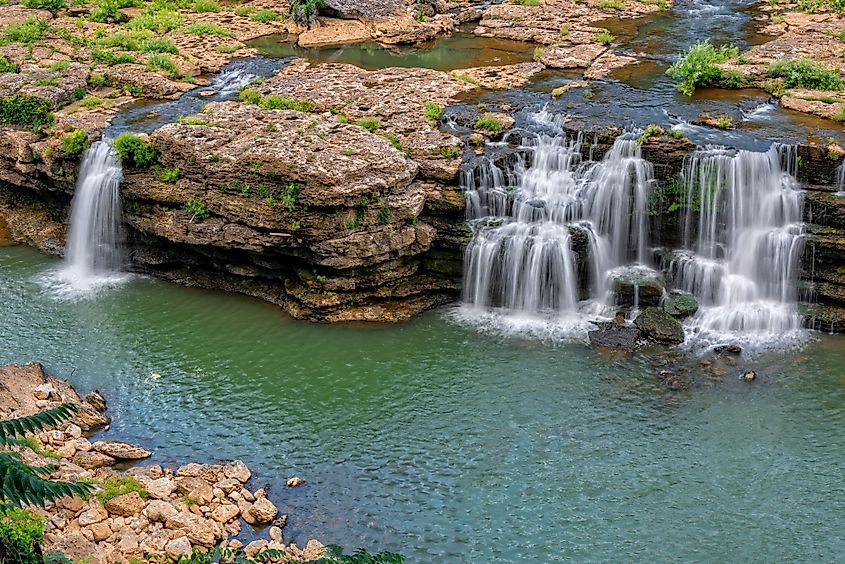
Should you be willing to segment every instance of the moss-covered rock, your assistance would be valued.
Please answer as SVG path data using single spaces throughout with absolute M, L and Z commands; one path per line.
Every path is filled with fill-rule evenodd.
M 646 337 L 658 342 L 670 344 L 681 344 L 685 339 L 685 334 L 682 324 L 661 308 L 653 307 L 648 307 L 641 312 L 639 316 L 635 319 L 634 323 Z

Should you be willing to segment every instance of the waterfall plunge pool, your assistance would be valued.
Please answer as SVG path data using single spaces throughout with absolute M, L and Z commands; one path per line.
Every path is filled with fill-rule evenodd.
M 763 353 L 752 361 L 742 359 L 722 378 L 708 377 L 695 358 L 688 363 L 694 386 L 677 391 L 666 386 L 648 354 L 623 359 L 601 356 L 580 345 L 555 345 L 528 339 L 494 337 L 449 321 L 448 312 L 431 312 L 409 323 L 386 326 L 328 326 L 289 321 L 273 306 L 241 297 L 185 288 L 139 277 L 93 300 L 66 301 L 42 290 L 37 278 L 59 263 L 26 247 L 0 247 L 0 362 L 40 361 L 58 377 L 69 378 L 82 392 L 98 387 L 109 401 L 110 437 L 140 443 L 154 451 L 154 464 L 239 457 L 246 461 L 290 518 L 287 533 L 299 542 L 312 537 L 346 546 L 398 550 L 415 562 L 680 561 L 812 562 L 841 560 L 845 549 L 845 490 L 840 469 L 845 453 L 845 375 L 845 338 L 822 335 L 799 351 Z M 284 479 L 297 473 L 308 481 L 303 488 L 285 489 Z M 737 375 L 750 367 L 760 374 L 754 385 L 741 382 Z

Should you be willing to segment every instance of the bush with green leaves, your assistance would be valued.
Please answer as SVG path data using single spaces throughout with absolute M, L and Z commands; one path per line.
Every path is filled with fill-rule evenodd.
M 46 522 L 44 518 L 36 516 L 26 511 L 19 509 L 6 509 L 0 513 L 0 559 L 3 563 L 26 564 L 43 564 L 43 559 L 41 555 L 40 544 L 43 540 L 46 528 Z
M 12 62 L 4 56 L 0 55 L 0 73 L 19 73 L 19 65 Z
M 170 79 L 177 79 L 181 76 L 178 67 L 174 61 L 165 55 L 155 54 L 151 54 L 148 59 L 148 68 L 155 70 L 163 70 Z
M 150 9 L 130 20 L 127 25 L 130 29 L 137 30 L 150 30 L 162 34 L 176 30 L 182 25 L 182 16 L 176 11 L 167 9 L 157 10 Z
M 444 112 L 443 108 L 437 104 L 431 101 L 427 101 L 424 106 L 424 114 L 425 118 L 431 121 L 435 122 L 441 118 Z
M 474 128 L 481 131 L 485 131 L 495 135 L 498 135 L 502 133 L 504 129 L 504 124 L 495 116 L 488 113 L 477 118 L 474 125 Z
M 54 15 L 61 9 L 63 9 L 67 7 L 65 0 L 23 0 L 22 5 L 27 8 L 32 9 L 40 9 L 49 11 Z
M 0 100 L 0 123 L 10 125 L 15 125 L 24 126 L 36 130 L 43 126 L 51 124 L 54 120 L 49 101 L 35 96 L 12 96 Z
M 731 58 L 738 56 L 738 49 L 731 45 L 723 45 L 717 49 L 708 40 L 693 44 L 665 73 L 680 82 L 675 86 L 683 95 L 692 96 L 697 86 L 706 86 L 718 83 L 723 77 L 723 73 L 717 65 L 724 63 Z
M 92 50 L 92 59 L 97 62 L 112 66 L 122 64 L 134 64 L 138 62 L 133 56 L 126 53 L 121 53 L 117 54 L 106 50 Z
M 159 151 L 153 144 L 137 135 L 129 133 L 123 133 L 114 140 L 114 147 L 125 165 L 140 168 L 149 168 L 155 165 L 159 162 Z
M 279 16 L 277 12 L 273 10 L 269 9 L 263 9 L 257 11 L 251 15 L 250 19 L 255 22 L 262 23 L 273 22 L 279 20 Z
M 210 214 L 208 207 L 203 201 L 195 197 L 190 197 L 184 206 L 184 209 L 190 213 L 192 213 L 195 219 L 203 220 L 208 218 Z
M 800 59 L 779 60 L 772 63 L 767 70 L 770 78 L 782 78 L 785 88 L 808 88 L 818 90 L 840 91 L 843 87 L 843 80 L 838 70 L 824 66 L 807 58 L 798 58 Z
M 195 0 L 191 6 L 191 8 L 194 12 L 201 13 L 215 13 L 220 11 L 220 6 L 216 0 Z
M 299 24 L 307 25 L 316 22 L 320 10 L 326 7 L 324 0 L 293 0 L 290 5 L 290 17 Z
M 76 129 L 62 138 L 62 150 L 69 155 L 81 155 L 90 145 L 86 132 L 80 129 Z
M 110 21 L 116 22 L 121 21 L 125 18 L 123 16 L 119 11 L 119 4 L 117 0 L 96 0 L 89 13 L 89 17 L 92 21 L 100 23 L 106 23 Z
M 12 23 L 5 26 L 4 31 L 3 39 L 0 43 L 20 43 L 29 44 L 34 43 L 42 39 L 49 27 L 49 21 L 35 17 L 30 17 L 21 23 Z
M 230 564 L 262 564 L 283 561 L 289 564 L 305 564 L 305 562 L 288 560 L 285 552 L 272 549 L 268 549 L 252 558 L 248 558 L 242 549 L 216 548 L 207 552 L 196 549 L 189 555 L 180 555 L 174 564 L 216 564 L 222 562 Z M 399 553 L 385 552 L 371 554 L 363 549 L 359 549 L 351 554 L 344 554 L 342 547 L 331 545 L 326 550 L 322 557 L 317 560 L 310 561 L 309 564 L 405 564 L 405 557 Z M 171 558 L 164 556 L 147 558 L 150 563 L 162 564 L 172 562 Z
M 186 28 L 187 33 L 200 36 L 211 35 L 221 37 L 232 37 L 233 34 L 225 28 L 216 24 L 204 22 L 197 22 L 190 25 Z
M 276 109 L 285 110 L 294 110 L 306 113 L 316 112 L 320 108 L 315 102 L 306 99 L 298 100 L 276 95 L 270 95 L 261 98 L 260 105 L 264 108 L 270 110 Z
M 371 132 L 375 132 L 383 125 L 380 119 L 376 117 L 362 117 L 355 122 L 355 124 L 366 129 Z

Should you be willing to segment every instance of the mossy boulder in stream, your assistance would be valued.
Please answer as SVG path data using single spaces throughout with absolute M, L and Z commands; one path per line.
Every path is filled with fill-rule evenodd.
M 648 307 L 642 311 L 634 321 L 634 323 L 646 337 L 658 342 L 670 344 L 681 344 L 685 339 L 685 334 L 682 324 L 661 308 L 653 307 Z
M 685 292 L 676 291 L 672 291 L 663 302 L 662 306 L 664 311 L 673 317 L 684 318 L 695 314 L 699 308 L 699 303 L 693 295 Z

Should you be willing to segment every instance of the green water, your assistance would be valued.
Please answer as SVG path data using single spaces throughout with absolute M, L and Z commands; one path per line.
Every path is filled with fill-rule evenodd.
M 0 363 L 40 360 L 54 373 L 68 378 L 83 391 L 98 387 L 107 397 L 114 422 L 108 435 L 153 448 L 155 463 L 243 457 L 290 518 L 287 534 L 300 542 L 313 537 L 347 546 L 402 550 L 412 562 L 546 562 L 553 561 L 652 562 L 841 562 L 845 557 L 845 434 L 845 339 L 824 336 L 802 351 L 739 361 L 737 371 L 753 366 L 761 375 L 751 386 L 731 375 L 723 381 L 678 392 L 662 385 L 648 356 L 612 360 L 583 347 L 486 336 L 449 321 L 449 311 L 434 312 L 407 324 L 385 327 L 322 326 L 289 321 L 276 308 L 248 299 L 188 289 L 140 278 L 89 301 L 66 302 L 51 296 L 37 280 L 57 262 L 23 247 L 0 248 Z M 282 481 L 295 473 L 308 480 L 304 487 L 288 491 Z
M 395 67 L 427 68 L 444 71 L 481 66 L 498 66 L 533 61 L 533 48 L 528 43 L 502 39 L 484 38 L 468 33 L 459 32 L 433 41 L 412 46 L 385 47 L 375 43 L 363 43 L 337 47 L 303 48 L 289 41 L 286 36 L 265 36 L 249 42 L 249 46 L 257 49 L 263 56 L 284 58 L 295 56 L 307 59 L 313 63 L 347 63 L 371 70 Z

